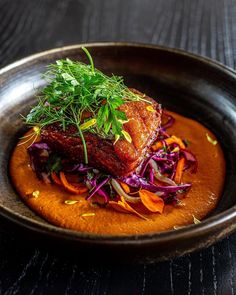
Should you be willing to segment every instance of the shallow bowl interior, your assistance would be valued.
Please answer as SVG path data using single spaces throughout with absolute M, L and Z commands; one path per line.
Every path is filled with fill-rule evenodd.
M 184 52 L 162 47 L 133 44 L 112 43 L 86 44 L 94 59 L 96 67 L 109 74 L 123 75 L 127 85 L 138 89 L 156 99 L 166 108 L 197 120 L 215 133 L 223 149 L 227 163 L 225 185 L 222 197 L 217 207 L 211 215 L 198 226 L 189 226 L 182 230 L 136 236 L 116 237 L 92 235 L 59 228 L 51 225 L 36 215 L 26 206 L 22 203 L 13 188 L 8 173 L 8 163 L 12 149 L 24 128 L 19 114 L 26 114 L 35 101 L 35 96 L 45 84 L 41 76 L 48 64 L 58 59 L 68 57 L 72 59 L 87 62 L 86 58 L 79 45 L 71 46 L 46 52 L 29 57 L 0 70 L 0 181 L 1 185 L 0 194 L 0 214 L 4 219 L 12 222 L 22 230 L 26 230 L 41 236 L 82 247 L 96 247 L 111 253 L 117 248 L 125 255 L 132 255 L 133 259 L 153 261 L 185 253 L 211 244 L 234 230 L 236 217 L 235 209 L 236 175 L 236 76 L 233 71 L 215 62 Z

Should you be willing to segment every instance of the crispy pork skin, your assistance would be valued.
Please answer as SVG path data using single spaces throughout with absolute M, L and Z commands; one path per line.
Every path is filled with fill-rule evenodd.
M 132 139 L 131 143 L 124 139 L 120 139 L 115 144 L 110 140 L 102 138 L 95 134 L 88 132 L 84 132 L 85 139 L 87 148 L 89 165 L 106 172 L 115 176 L 125 176 L 131 174 L 137 168 L 144 158 L 150 146 L 155 140 L 159 132 L 161 121 L 161 106 L 151 98 L 147 96 L 144 96 L 145 99 L 151 101 L 153 104 L 154 112 L 147 107 L 151 105 L 145 101 L 131 102 L 127 102 L 120 106 L 119 110 L 125 112 L 129 121 L 123 125 L 124 130 L 128 132 Z M 78 132 L 75 126 L 68 126 L 64 132 L 58 124 L 52 124 L 43 128 L 41 132 L 41 139 L 49 145 L 52 150 L 57 152 L 74 162 L 83 162 L 84 158 L 84 153 L 81 139 L 77 134 Z M 143 94 L 132 88 L 133 92 L 143 95 Z

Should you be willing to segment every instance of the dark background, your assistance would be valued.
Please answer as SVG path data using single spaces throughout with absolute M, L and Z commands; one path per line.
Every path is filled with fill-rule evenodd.
M 75 43 L 98 41 L 130 41 L 150 43 L 180 48 L 215 59 L 235 69 L 236 57 L 236 1 L 232 0 L 122 0 L 60 0 L 0 0 L 0 67 L 5 65 L 24 56 L 47 49 Z M 13 231 L 7 231 L 1 227 L 0 232 L 0 294 L 166 294 L 236 294 L 236 233 L 208 249 L 166 262 L 150 265 L 101 265 L 81 264 L 75 253 L 71 255 L 62 255 L 52 249 L 46 250 L 35 243 L 26 246 L 27 241 L 16 237 Z

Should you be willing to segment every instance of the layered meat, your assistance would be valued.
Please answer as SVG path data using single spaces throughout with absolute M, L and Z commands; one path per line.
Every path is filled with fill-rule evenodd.
M 161 121 L 161 106 L 148 96 L 142 96 L 147 100 L 153 103 L 151 104 L 145 101 L 127 102 L 120 106 L 119 110 L 125 112 L 128 122 L 123 125 L 123 129 L 129 133 L 133 141 L 130 143 L 125 139 L 119 139 L 114 145 L 114 141 L 108 139 L 104 139 L 93 133 L 88 132 L 84 132 L 84 137 L 86 142 L 89 165 L 106 172 L 115 176 L 125 176 L 135 171 L 144 158 L 150 146 L 155 140 L 159 132 Z M 64 131 L 56 123 L 42 128 L 41 135 L 42 140 L 47 143 L 52 150 L 61 154 L 68 159 L 76 163 L 84 161 L 84 151 L 81 138 L 77 135 L 79 130 L 74 126 L 70 126 Z M 135 90 L 131 90 L 134 92 L 143 95 L 143 94 Z

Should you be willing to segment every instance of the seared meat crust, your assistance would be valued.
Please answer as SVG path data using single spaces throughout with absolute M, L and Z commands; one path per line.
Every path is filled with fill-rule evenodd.
M 101 138 L 95 134 L 88 132 L 84 132 L 87 148 L 89 165 L 113 175 L 118 176 L 125 176 L 130 174 L 137 168 L 142 161 L 146 153 L 148 148 L 154 141 L 158 134 L 161 122 L 161 108 L 159 104 L 155 102 L 152 98 L 145 96 L 145 99 L 151 101 L 153 104 L 153 108 L 157 111 L 151 111 L 147 110 L 148 103 L 143 101 L 135 102 L 128 102 L 120 106 L 120 110 L 125 112 L 129 121 L 123 125 L 124 130 L 129 133 L 132 139 L 131 143 L 124 139 L 119 139 L 115 145 L 111 140 Z M 49 145 L 51 149 L 62 154 L 67 158 L 74 162 L 83 162 L 84 158 L 83 146 L 81 139 L 77 134 L 77 130 L 75 126 L 68 126 L 65 132 L 56 123 L 43 128 L 41 132 L 41 139 Z M 133 92 L 143 95 L 139 91 L 132 89 Z

